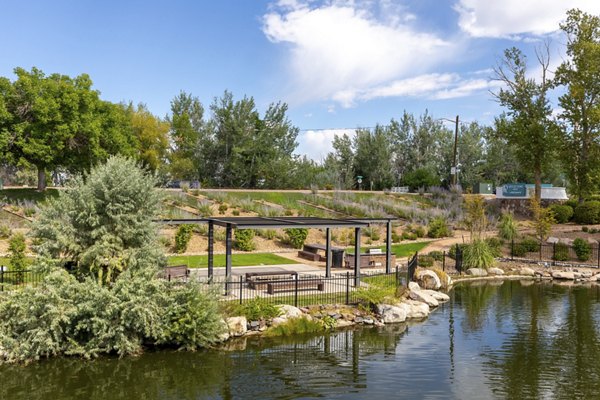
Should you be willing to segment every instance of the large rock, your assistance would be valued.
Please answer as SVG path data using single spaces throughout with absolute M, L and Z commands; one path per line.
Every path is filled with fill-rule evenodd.
M 430 270 L 422 270 L 418 271 L 416 275 L 416 279 L 420 286 L 425 289 L 432 289 L 436 290 L 441 287 L 441 283 L 440 279 L 436 273 Z
M 426 304 L 418 301 L 410 300 L 406 300 L 397 306 L 402 308 L 406 311 L 406 315 L 407 319 L 421 319 L 425 318 L 429 315 L 430 311 L 429 306 Z
M 354 322 L 352 321 L 347 320 L 343 319 L 340 319 L 336 321 L 336 327 L 338 328 L 342 328 L 354 325 Z
M 439 306 L 439 302 L 433 297 L 427 293 L 422 290 L 417 290 L 419 291 L 410 291 L 409 297 L 414 300 L 419 301 L 425 303 L 429 306 L 431 307 L 435 307 Z
M 569 246 L 573 245 L 574 239 L 568 238 L 560 238 L 559 241 L 559 243 L 565 244 Z
M 481 268 L 471 268 L 467 270 L 466 273 L 468 275 L 479 277 L 487 276 L 488 274 L 486 270 Z
M 423 290 L 423 291 L 431 296 L 439 302 L 445 302 L 450 300 L 450 298 L 447 294 L 440 292 L 432 290 Z
M 555 237 L 547 237 L 549 238 L 545 241 L 550 244 L 554 244 L 559 243 L 559 238 Z
M 574 273 L 569 271 L 554 271 L 553 273 L 552 271 L 552 276 L 554 279 L 569 280 L 574 280 L 575 278 Z
M 502 269 L 493 267 L 495 268 L 489 268 L 487 272 L 491 275 L 504 275 L 504 271 Z
M 283 304 L 285 305 L 281 305 L 275 306 L 279 309 L 279 313 L 280 317 L 282 317 L 286 319 L 293 318 L 297 318 L 303 316 L 303 312 L 298 308 L 291 305 L 289 305 Z
M 379 315 L 381 315 L 383 323 L 397 323 L 404 322 L 407 317 L 407 313 L 405 309 L 401 307 L 385 304 L 381 304 L 377 306 L 377 311 Z
M 221 319 L 222 331 L 222 332 L 218 337 L 218 341 L 222 342 L 227 341 L 230 337 L 229 327 L 227 322 L 225 319 Z M 1 347 L 0 349 L 0 353 L 1 353 Z M 0 354 L 0 359 L 2 358 Z
M 243 336 L 247 331 L 247 320 L 245 316 L 241 316 L 237 317 L 232 317 L 225 319 L 228 327 L 229 335 L 234 337 Z
M 410 281 L 408 285 L 408 289 L 411 291 L 416 291 L 421 290 L 421 289 L 418 283 Z
M 523 267 L 519 270 L 519 274 L 525 276 L 535 276 L 535 271 L 532 269 L 528 267 Z

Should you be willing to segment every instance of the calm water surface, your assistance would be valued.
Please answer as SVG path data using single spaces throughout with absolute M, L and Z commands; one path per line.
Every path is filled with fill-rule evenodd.
M 27 367 L 0 367 L 0 399 L 262 399 L 322 398 L 345 399 L 489 399 L 600 398 L 600 292 L 598 287 L 574 287 L 513 281 L 503 283 L 460 286 L 453 291 L 452 300 L 433 313 L 428 320 L 421 323 L 335 332 L 331 334 L 288 339 L 252 339 L 231 343 L 226 351 L 210 351 L 194 353 L 159 352 L 128 359 L 104 359 L 87 362 L 61 359 L 43 362 Z

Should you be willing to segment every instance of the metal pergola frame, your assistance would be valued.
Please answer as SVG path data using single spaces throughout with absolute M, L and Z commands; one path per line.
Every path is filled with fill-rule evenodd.
M 227 279 L 231 278 L 232 272 L 232 235 L 233 229 L 261 229 L 310 228 L 326 229 L 326 277 L 331 277 L 331 228 L 353 228 L 355 232 L 354 267 L 355 285 L 360 285 L 360 243 L 361 229 L 375 225 L 385 224 L 387 228 L 386 233 L 386 273 L 390 273 L 392 268 L 391 263 L 392 222 L 398 220 L 394 218 L 355 218 L 343 219 L 308 217 L 212 217 L 208 218 L 186 219 L 164 219 L 157 222 L 167 225 L 196 224 L 208 224 L 208 276 L 213 278 L 214 270 L 214 226 L 226 227 L 226 261 L 225 266 Z

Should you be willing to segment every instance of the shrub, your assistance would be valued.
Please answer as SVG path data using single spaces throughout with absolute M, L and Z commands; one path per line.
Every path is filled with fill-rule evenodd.
M 264 298 L 256 297 L 245 303 L 234 308 L 232 314 L 245 316 L 249 321 L 253 321 L 266 320 L 274 318 L 280 315 L 280 311 L 277 307 L 269 303 L 264 299 Z
M 293 211 L 291 209 L 287 209 L 286 207 L 285 212 L 285 216 L 293 216 Z
M 589 231 L 589 227 L 585 226 L 584 226 L 580 229 L 584 232 L 588 232 Z
M 512 213 L 503 213 L 500 219 L 498 227 L 498 235 L 503 239 L 511 241 L 516 238 L 518 233 L 517 226 Z
M 549 208 L 554 214 L 555 219 L 557 223 L 562 224 L 569 222 L 573 216 L 574 212 L 573 208 L 568 205 L 554 204 Z
M 306 241 L 308 234 L 308 230 L 304 228 L 290 228 L 285 230 L 287 237 L 287 242 L 293 247 L 297 249 L 301 249 Z
M 393 231 L 391 237 L 392 235 L 392 241 L 393 243 L 397 243 L 401 241 L 402 239 L 401 234 L 400 236 L 397 232 Z
M 540 242 L 534 238 L 530 237 L 525 237 L 520 243 L 520 245 L 524 248 L 526 252 L 536 252 L 540 251 Z
M 264 238 L 268 240 L 272 240 L 276 237 L 277 233 L 274 229 L 262 229 L 256 231 L 257 235 Z
M 250 251 L 255 250 L 256 246 L 254 242 L 255 231 L 251 229 L 236 229 L 234 235 L 234 248 L 243 251 Z
M 175 237 L 175 251 L 178 253 L 184 253 L 187 249 L 189 243 L 192 237 L 194 226 L 187 224 L 182 224 L 184 225 L 179 225 Z
M 433 268 L 432 271 L 436 273 L 436 274 L 439 278 L 441 282 L 443 290 L 448 288 L 448 282 L 450 282 L 450 278 L 446 272 L 438 268 Z
M 434 263 L 434 258 L 428 255 L 419 255 L 418 258 L 418 265 L 419 267 L 428 268 L 432 267 Z
M 428 228 L 427 236 L 431 238 L 439 238 L 451 236 L 451 231 L 445 219 L 440 217 L 436 217 L 429 221 Z
M 412 233 L 414 233 L 415 234 L 417 238 L 423 238 L 425 235 L 425 228 L 422 226 L 419 225 L 412 229 Z
M 569 246 L 563 243 L 557 243 L 554 245 L 553 256 L 553 260 L 558 261 L 567 261 L 569 258 Z
M 573 248 L 579 261 L 588 261 L 590 258 L 592 249 L 590 244 L 584 239 L 580 238 L 576 238 L 573 243 Z
M 428 253 L 428 256 L 432 257 L 435 261 L 442 261 L 444 256 L 442 251 L 432 251 Z
M 502 246 L 502 242 L 499 238 L 495 237 L 490 237 L 485 239 L 485 241 L 488 245 L 494 257 L 500 257 L 502 256 L 502 252 L 501 250 Z
M 234 216 L 238 216 L 240 215 L 240 211 L 236 209 L 235 208 L 232 212 L 233 217 Z
M 36 210 L 35 207 L 25 207 L 23 210 L 24 215 L 29 218 L 35 215 L 36 214 Z
M 575 199 L 568 199 L 564 204 L 569 206 L 574 210 L 579 204 L 577 200 Z
M 456 245 L 452 245 L 449 250 L 447 255 L 453 259 L 456 259 L 456 255 L 457 247 L 462 251 L 464 255 L 464 251 L 467 245 L 465 244 L 458 244 Z
M 26 244 L 24 235 L 21 233 L 15 233 L 9 241 L 9 245 L 8 249 L 10 254 L 9 261 L 12 270 L 21 272 L 26 269 L 26 255 L 25 257 Z M 19 280 L 21 280 L 23 276 L 19 276 Z
M 2 224 L 1 226 L 0 224 L 0 239 L 6 239 L 10 237 L 12 233 L 11 229 L 7 226 Z
M 424 168 L 420 168 L 405 174 L 402 181 L 403 185 L 408 186 L 410 191 L 414 192 L 422 188 L 428 188 L 435 185 L 439 184 L 439 179 L 431 170 Z
M 386 302 L 395 297 L 395 288 L 375 285 L 369 285 L 369 288 L 360 287 L 355 293 L 355 297 L 358 301 L 361 306 L 365 309 L 370 310 L 375 306 Z
M 223 204 L 220 204 L 218 208 L 219 214 L 223 215 L 227 211 L 228 207 L 226 204 L 222 203 Z
M 600 223 L 600 201 L 589 201 L 584 203 L 577 206 L 574 211 L 574 218 L 575 222 L 582 224 L 596 224 Z
M 467 268 L 480 268 L 487 269 L 493 266 L 495 262 L 494 255 L 487 242 L 479 239 L 480 240 L 475 240 L 465 248 L 463 255 L 463 265 Z
M 205 217 L 212 216 L 213 212 L 212 207 L 210 203 L 202 203 L 197 206 L 198 212 L 199 212 L 201 216 Z

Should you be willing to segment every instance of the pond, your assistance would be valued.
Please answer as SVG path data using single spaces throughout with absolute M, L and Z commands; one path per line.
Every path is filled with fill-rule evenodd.
M 192 353 L 163 351 L 120 360 L 108 358 L 92 361 L 61 359 L 47 361 L 25 367 L 9 366 L 0 367 L 0 399 L 237 399 L 306 398 L 381 399 L 385 398 L 470 399 L 508 398 L 515 399 L 564 398 L 597 398 L 600 391 L 600 289 L 596 287 L 571 287 L 548 283 L 509 281 L 503 283 L 460 285 L 453 291 L 451 301 L 432 313 L 428 320 L 419 323 L 341 331 L 325 335 L 270 339 L 253 338 L 229 343 L 227 349 Z

